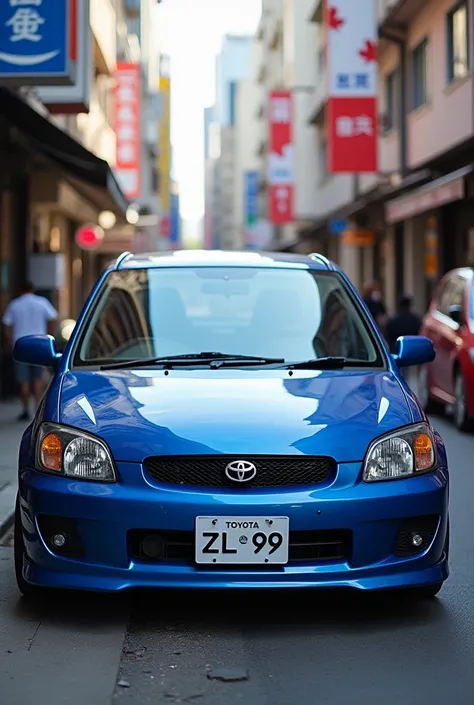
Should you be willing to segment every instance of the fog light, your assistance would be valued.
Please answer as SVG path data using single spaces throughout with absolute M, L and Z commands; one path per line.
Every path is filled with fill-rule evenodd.
M 150 534 L 145 537 L 142 542 L 141 547 L 143 554 L 148 558 L 156 560 L 164 558 L 165 548 L 165 543 L 161 536 L 154 534 Z
M 411 537 L 411 541 L 414 547 L 419 548 L 423 543 L 423 538 L 420 534 L 414 533 L 412 533 Z
M 65 546 L 66 542 L 66 537 L 63 533 L 59 533 L 53 535 L 51 540 L 54 547 L 57 548 L 61 548 Z

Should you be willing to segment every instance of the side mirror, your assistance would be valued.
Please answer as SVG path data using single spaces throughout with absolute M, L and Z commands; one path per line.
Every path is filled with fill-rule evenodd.
M 451 305 L 448 309 L 449 316 L 453 321 L 459 325 L 462 325 L 464 321 L 464 316 L 463 307 L 459 305 Z
M 426 337 L 422 336 L 402 336 L 397 339 L 395 356 L 393 356 L 398 366 L 403 367 L 416 366 L 430 363 L 435 359 L 436 353 L 432 341 Z
M 55 340 L 51 335 L 33 335 L 23 337 L 18 339 L 15 344 L 13 354 L 13 358 L 18 362 L 44 367 L 55 367 L 61 356 L 57 351 Z

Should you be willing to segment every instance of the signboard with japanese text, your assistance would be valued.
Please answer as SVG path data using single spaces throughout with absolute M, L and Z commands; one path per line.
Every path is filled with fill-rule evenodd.
M 71 85 L 75 80 L 74 41 L 74 37 L 70 24 L 70 15 L 75 0 L 3 0 L 0 4 L 0 85 Z
M 166 76 L 160 76 L 160 93 L 161 105 L 159 125 L 158 166 L 159 200 L 161 213 L 169 216 L 171 203 L 171 180 L 170 176 L 171 156 L 170 111 L 170 78 Z
M 76 77 L 73 85 L 63 86 L 44 86 L 37 88 L 38 96 L 51 114 L 70 114 L 88 113 L 90 108 L 90 100 L 93 81 L 93 58 L 92 31 L 90 25 L 90 0 L 71 0 L 70 28 L 71 32 L 71 59 L 76 62 Z M 77 51 L 77 46 L 81 47 L 81 51 Z
M 140 65 L 135 63 L 119 63 L 117 67 L 115 90 L 115 120 L 116 148 L 117 152 L 115 173 L 120 186 L 126 198 L 130 200 L 138 199 L 141 189 L 141 72 Z
M 327 0 L 325 11 L 325 21 L 328 34 L 327 59 L 328 65 L 328 171 L 335 173 L 372 173 L 378 171 L 378 59 L 377 55 L 378 43 L 377 10 L 376 0 Z
M 269 146 L 268 163 L 269 201 L 269 220 L 275 224 L 287 224 L 293 222 L 294 216 L 293 212 L 294 206 L 294 159 L 293 134 L 293 99 L 291 91 L 271 91 L 269 98 Z

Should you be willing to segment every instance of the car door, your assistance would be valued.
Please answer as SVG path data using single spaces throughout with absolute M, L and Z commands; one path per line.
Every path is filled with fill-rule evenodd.
M 447 403 L 452 403 L 454 396 L 453 373 L 453 365 L 458 349 L 462 344 L 459 324 L 451 317 L 450 312 L 451 307 L 465 308 L 465 304 L 467 288 L 467 279 L 459 273 L 453 273 L 449 278 L 438 300 L 437 307 L 434 315 L 437 321 L 435 347 L 437 354 L 435 372 L 433 376 L 433 385 L 437 388 L 437 392 Z

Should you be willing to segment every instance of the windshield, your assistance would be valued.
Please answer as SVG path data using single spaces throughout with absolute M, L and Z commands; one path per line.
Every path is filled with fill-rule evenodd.
M 294 362 L 329 356 L 339 356 L 373 366 L 383 365 L 380 350 L 365 318 L 338 274 L 299 269 L 190 267 L 186 268 L 160 268 L 112 272 L 108 277 L 95 308 L 84 325 L 75 356 L 75 365 L 91 365 L 164 356 L 186 355 L 206 351 L 218 351 L 225 354 L 280 358 Z

